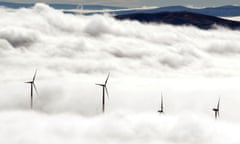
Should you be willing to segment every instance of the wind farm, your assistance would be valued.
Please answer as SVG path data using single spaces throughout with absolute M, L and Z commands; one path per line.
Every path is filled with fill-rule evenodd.
M 105 98 L 106 94 L 109 100 L 109 95 L 107 86 L 110 75 L 110 73 L 108 73 L 108 74 L 104 82 L 105 83 L 96 83 L 96 85 L 102 87 L 102 113 L 106 112 L 105 111 L 106 99 L 105 100 L 106 96 Z M 37 71 L 36 69 L 32 80 L 30 81 L 25 82 L 25 83 L 30 84 L 30 108 L 33 109 L 33 93 L 34 91 L 32 90 L 36 90 L 35 91 L 38 96 L 38 91 L 36 85 L 35 86 L 35 81 L 37 73 Z M 214 111 L 215 120 L 216 119 L 218 119 L 220 115 L 220 96 L 216 107 L 211 110 Z M 164 106 L 163 95 L 161 91 L 161 95 L 160 108 L 157 112 L 161 114 L 164 114 L 165 113 Z

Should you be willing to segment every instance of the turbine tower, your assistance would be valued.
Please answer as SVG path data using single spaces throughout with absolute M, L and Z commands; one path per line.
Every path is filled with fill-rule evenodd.
M 164 113 L 163 98 L 162 92 L 161 94 L 161 109 L 157 111 L 161 114 Z
M 105 90 L 109 99 L 108 89 L 107 88 L 107 84 L 110 74 L 109 72 L 108 75 L 106 79 L 104 84 L 95 84 L 102 87 L 102 93 L 103 91 L 102 96 L 102 111 L 104 114 L 105 110 Z
M 220 98 L 219 98 L 217 106 L 217 108 L 216 108 L 211 109 L 214 111 L 215 115 L 215 119 L 218 119 L 220 115 L 219 113 L 220 103 Z
M 32 81 L 28 81 L 24 83 L 30 84 L 31 88 L 30 97 L 31 95 L 31 99 L 30 106 L 32 110 L 33 107 L 33 88 L 34 88 L 37 95 L 38 95 L 38 92 L 36 87 L 35 82 L 37 71 L 38 70 L 36 70 L 33 77 Z

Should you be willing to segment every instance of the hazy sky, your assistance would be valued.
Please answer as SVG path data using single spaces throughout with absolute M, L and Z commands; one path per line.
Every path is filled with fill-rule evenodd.
M 162 6 L 177 5 L 181 5 L 199 7 L 215 6 L 228 5 L 240 5 L 240 1 L 239 0 L 17 0 L 19 1 L 13 0 L 9 0 L 8 3 L 9 1 L 14 2 L 40 2 L 59 3 L 81 3 L 81 1 L 82 1 L 86 4 L 100 4 L 111 5 L 129 7 L 150 6 Z

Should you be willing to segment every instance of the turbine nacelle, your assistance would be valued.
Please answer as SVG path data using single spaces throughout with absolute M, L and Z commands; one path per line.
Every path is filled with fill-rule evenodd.
M 214 108 L 211 110 L 215 111 L 219 111 L 219 109 Z
M 164 111 L 162 110 L 158 110 L 159 113 L 164 113 Z
M 29 82 L 25 82 L 23 83 L 33 84 L 35 82 L 31 81 L 27 81 Z
M 96 84 L 96 85 L 104 87 L 106 87 L 106 85 L 104 84 Z

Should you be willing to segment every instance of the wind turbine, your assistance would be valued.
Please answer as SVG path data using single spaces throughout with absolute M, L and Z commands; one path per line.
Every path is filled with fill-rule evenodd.
M 220 115 L 219 114 L 220 102 L 220 98 L 219 98 L 217 106 L 217 108 L 213 108 L 212 110 L 214 111 L 215 115 L 215 119 L 219 118 Z
M 36 70 L 33 77 L 32 81 L 28 81 L 24 83 L 30 84 L 31 88 L 31 103 L 30 106 L 32 110 L 33 107 L 33 88 L 34 88 L 37 95 L 38 95 L 38 92 L 36 87 L 35 82 L 37 71 L 38 70 Z
M 80 7 L 80 14 L 81 14 L 85 13 L 83 12 L 84 8 L 83 0 L 81 0 L 81 4 L 79 5 L 78 3 L 77 8 L 78 10 Z
M 110 74 L 109 72 L 108 75 L 106 79 L 104 84 L 95 84 L 102 87 L 103 94 L 102 97 L 102 110 L 104 114 L 105 108 L 105 90 L 109 99 L 108 89 L 107 88 L 107 84 Z
M 163 98 L 162 93 L 161 94 L 161 109 L 157 111 L 161 114 L 164 113 Z

